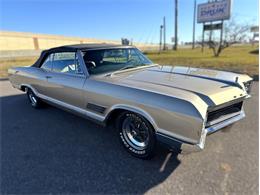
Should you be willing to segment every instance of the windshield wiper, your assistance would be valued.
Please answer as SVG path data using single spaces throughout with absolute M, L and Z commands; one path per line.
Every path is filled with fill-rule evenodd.
M 129 65 L 125 66 L 116 71 L 115 72 L 128 69 L 138 67 L 133 65 L 132 65 Z
M 136 65 L 129 65 L 125 66 L 120 69 L 115 71 L 115 72 L 124 70 L 132 68 L 137 68 L 143 66 L 150 65 L 148 64 L 140 64 Z
M 106 75 L 106 76 L 110 76 L 114 74 L 123 70 L 130 69 L 130 68 L 134 68 L 137 67 L 132 65 L 128 65 L 126 66 L 125 66 L 113 72 Z
M 149 64 L 141 64 L 139 65 L 128 65 L 121 68 L 113 72 L 106 75 L 107 76 L 112 76 L 112 75 L 117 73 L 121 71 L 133 68 L 138 68 L 143 66 L 147 66 Z

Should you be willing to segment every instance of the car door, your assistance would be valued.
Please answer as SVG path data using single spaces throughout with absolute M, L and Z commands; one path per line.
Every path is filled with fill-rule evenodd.
M 53 53 L 52 66 L 51 72 L 49 71 L 47 76 L 48 86 L 45 94 L 54 101 L 59 104 L 62 104 L 62 106 L 74 106 L 84 108 L 83 95 L 82 88 L 86 79 L 86 75 L 85 75 L 80 62 L 77 52 L 59 52 Z
M 41 67 L 31 67 L 32 71 L 34 75 L 34 76 L 30 78 L 31 83 L 30 83 L 33 88 L 41 95 L 45 95 L 46 91 L 46 89 L 48 86 L 47 76 L 49 72 L 52 68 L 52 62 L 53 54 L 48 54 L 45 59 L 42 63 Z

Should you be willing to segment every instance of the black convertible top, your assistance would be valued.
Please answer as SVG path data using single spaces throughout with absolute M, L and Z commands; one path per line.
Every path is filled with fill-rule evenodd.
M 109 44 L 101 43 L 99 44 L 83 44 L 67 45 L 58 47 L 50 49 L 48 50 L 75 50 L 73 51 L 77 50 L 81 50 L 96 49 L 105 49 L 121 47 L 130 47 L 128 46 L 121 45 Z
M 107 44 L 103 43 L 101 44 L 82 44 L 68 45 L 52 48 L 47 50 L 43 50 L 39 58 L 32 66 L 35 67 L 40 67 L 42 62 L 43 62 L 48 55 L 48 54 L 56 52 L 75 52 L 78 50 L 85 51 L 87 50 L 98 49 L 123 48 L 128 48 L 133 46 L 118 45 L 112 44 Z

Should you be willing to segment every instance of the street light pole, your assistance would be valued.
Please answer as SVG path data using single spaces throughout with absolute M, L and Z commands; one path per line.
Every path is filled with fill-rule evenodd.
M 177 50 L 178 40 L 178 0 L 175 0 L 175 41 L 174 50 Z
M 162 35 L 163 25 L 160 25 L 160 36 L 159 40 L 160 38 L 159 43 L 159 54 L 161 52 L 162 48 Z
M 194 8 L 193 23 L 193 36 L 192 49 L 196 48 L 195 47 L 195 27 L 196 21 L 195 23 L 196 19 L 196 3 L 197 5 L 196 0 L 194 0 Z
M 164 39 L 163 50 L 166 50 L 166 20 L 164 15 L 163 21 L 163 25 L 164 35 Z

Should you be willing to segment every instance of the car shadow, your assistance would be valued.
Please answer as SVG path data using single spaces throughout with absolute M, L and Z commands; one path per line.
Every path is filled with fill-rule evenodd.
M 25 95 L 17 95 L 11 96 L 1 97 L 1 173 L 1 190 L 3 194 L 28 194 L 51 193 L 75 193 L 79 194 L 83 193 L 108 194 L 142 194 L 164 181 L 177 168 L 180 163 L 175 153 L 171 153 L 168 149 L 159 144 L 157 148 L 156 156 L 150 160 L 141 160 L 133 157 L 128 153 L 124 149 L 121 145 L 115 131 L 109 128 L 105 128 L 70 113 L 48 106 L 38 110 L 31 107 L 28 103 Z

